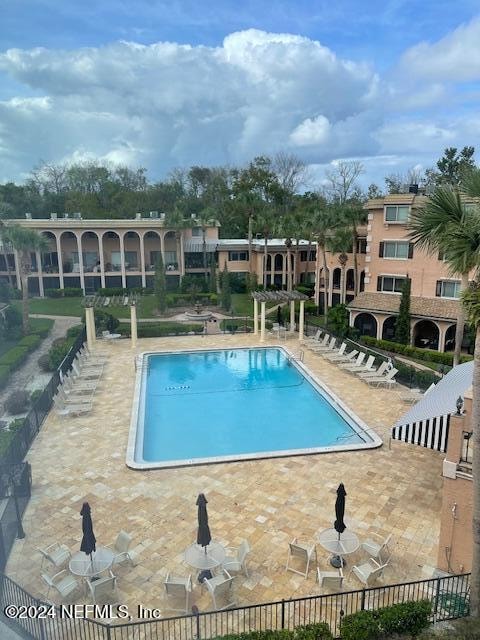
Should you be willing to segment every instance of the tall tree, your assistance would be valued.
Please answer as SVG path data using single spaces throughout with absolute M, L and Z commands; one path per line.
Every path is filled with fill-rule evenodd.
M 326 246 L 329 251 L 334 254 L 339 254 L 338 259 L 341 269 L 340 292 L 340 303 L 344 304 L 346 300 L 345 273 L 346 267 L 348 260 L 348 254 L 351 250 L 351 237 L 350 230 L 344 226 L 340 226 L 334 230 L 331 234 L 326 237 Z
M 395 341 L 401 344 L 409 345 L 410 341 L 410 326 L 411 322 L 410 307 L 411 284 L 411 280 L 407 277 L 403 285 L 402 290 L 399 310 L 399 314 L 395 323 Z
M 444 155 L 436 163 L 437 170 L 429 170 L 426 172 L 430 180 L 434 182 L 437 186 L 442 186 L 459 187 L 470 172 L 475 169 L 475 163 L 474 158 L 475 148 L 472 146 L 465 146 L 461 151 L 454 147 L 445 148 Z
M 162 256 L 161 252 L 159 252 L 157 260 L 155 267 L 154 282 L 154 290 L 157 301 L 157 307 L 160 313 L 162 314 L 166 311 L 167 307 L 166 298 L 166 283 L 165 270 Z
M 228 271 L 226 262 L 224 268 L 221 274 L 221 304 L 224 310 L 229 311 L 231 307 L 231 290 L 230 275 Z
M 324 280 L 324 306 L 323 310 L 324 314 L 325 322 L 327 321 L 328 307 L 328 291 L 330 283 L 330 275 L 327 263 L 326 252 L 327 242 L 335 223 L 333 218 L 331 209 L 322 197 L 318 197 L 317 205 L 315 207 L 312 216 L 312 227 L 317 243 L 317 250 L 321 253 L 322 257 Z
M 340 161 L 331 168 L 325 171 L 327 182 L 327 191 L 330 195 L 331 200 L 335 203 L 342 205 L 346 203 L 357 194 L 358 190 L 357 180 L 364 171 L 363 163 L 356 161 Z
M 31 271 L 31 252 L 40 251 L 44 251 L 48 248 L 48 243 L 45 237 L 33 230 L 22 227 L 18 225 L 12 225 L 14 226 L 2 227 L 1 232 L 4 240 L 11 244 L 16 251 L 18 256 L 22 293 L 22 328 L 25 335 L 29 332 L 29 309 L 28 286 L 28 276 Z
M 409 225 L 411 238 L 416 245 L 434 256 L 441 252 L 452 276 L 460 274 L 462 291 L 468 286 L 469 273 L 478 265 L 478 251 L 477 223 L 478 211 L 464 206 L 464 201 L 458 189 L 445 186 L 437 188 L 427 202 L 424 207 L 412 210 Z M 459 363 L 464 330 L 465 318 L 463 305 L 459 304 L 457 314 L 455 340 L 454 365 Z M 454 243 L 451 238 L 457 238 Z

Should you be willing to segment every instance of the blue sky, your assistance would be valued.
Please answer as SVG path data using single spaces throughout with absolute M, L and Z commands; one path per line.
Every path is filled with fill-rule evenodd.
M 175 166 L 194 164 L 241 164 L 255 155 L 286 149 L 306 159 L 318 177 L 330 163 L 343 158 L 358 158 L 365 164 L 364 182 L 381 181 L 384 174 L 432 164 L 446 146 L 480 145 L 479 99 L 480 95 L 480 11 L 478 0 L 438 1 L 327 1 L 233 2 L 155 1 L 85 0 L 81 3 L 65 0 L 5 0 L 1 3 L 0 54 L 0 180 L 21 180 L 38 161 L 65 162 L 94 158 L 146 166 L 152 178 L 162 177 Z

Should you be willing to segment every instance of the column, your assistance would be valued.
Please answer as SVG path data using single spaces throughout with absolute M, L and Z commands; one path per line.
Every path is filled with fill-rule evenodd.
M 81 232 L 79 236 L 76 233 L 77 240 L 77 244 L 79 260 L 79 269 L 80 281 L 80 285 L 84 293 L 85 293 L 84 267 L 83 262 L 83 247 L 82 245 Z
M 86 332 L 87 340 L 87 345 L 90 352 L 94 349 L 95 332 L 94 323 L 93 307 L 85 307 Z
M 15 269 L 16 277 L 17 289 L 21 290 L 22 288 L 21 278 L 20 271 L 20 257 L 18 251 L 14 249 Z
M 137 322 L 136 305 L 132 304 L 130 307 L 131 319 L 131 349 L 135 349 L 137 345 Z
M 438 351 L 440 352 L 444 352 L 445 350 L 445 342 L 447 327 L 442 322 L 442 325 L 437 324 L 439 331 Z
M 42 266 L 42 262 L 41 255 L 40 251 L 37 250 L 36 252 L 37 270 L 39 286 L 39 293 L 40 297 L 44 297 L 43 273 Z
M 376 316 L 372 316 L 375 318 L 377 325 L 377 337 L 376 335 L 377 340 L 381 340 L 382 339 L 383 329 L 383 325 L 385 321 L 386 317 Z
M 124 243 L 124 234 L 119 234 L 120 253 L 121 257 L 121 270 L 122 288 L 126 288 L 126 271 L 125 266 Z
M 180 254 L 179 258 L 180 270 L 180 275 L 182 278 L 185 274 L 185 266 L 184 245 L 184 239 L 183 232 L 180 232 Z
M 288 282 L 287 280 L 288 276 L 287 261 L 287 257 L 284 255 L 282 255 L 282 287 L 286 287 L 288 291 Z M 272 263 L 275 269 L 275 256 L 276 255 L 272 256 Z
M 105 271 L 104 257 L 103 240 L 103 233 L 99 233 L 98 236 L 99 255 L 100 267 L 101 288 L 106 288 Z
M 303 300 L 300 301 L 299 323 L 299 340 L 303 342 L 304 334 L 304 321 L 305 301 Z
M 290 333 L 294 333 L 295 329 L 295 301 L 291 299 L 290 306 Z
M 327 271 L 328 275 L 328 307 L 332 307 L 333 293 L 333 269 L 330 269 Z
M 144 232 L 141 236 L 139 233 L 140 249 L 141 274 L 141 278 L 142 286 L 144 289 L 146 286 L 146 280 L 145 259 L 145 255 L 144 238 L 145 234 Z
M 261 334 L 260 340 L 261 342 L 265 342 L 265 324 L 266 306 L 266 302 L 262 301 L 261 304 Z
M 256 298 L 255 297 L 253 301 L 254 305 L 254 335 L 258 335 L 258 302 Z
M 59 279 L 60 289 L 64 289 L 64 285 L 63 264 L 63 259 L 61 247 L 61 235 L 59 236 L 55 235 L 56 239 L 57 257 L 58 265 Z

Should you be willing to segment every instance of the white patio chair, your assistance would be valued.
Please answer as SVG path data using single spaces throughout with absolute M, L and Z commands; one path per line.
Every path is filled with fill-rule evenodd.
M 330 334 L 324 334 L 323 338 L 322 339 L 317 341 L 318 342 L 308 343 L 306 344 L 307 348 L 311 349 L 314 347 L 318 348 L 318 346 L 326 346 L 330 338 Z
M 91 380 L 97 380 L 101 377 L 103 368 L 96 367 L 92 369 L 87 369 L 82 368 L 80 369 L 75 361 L 72 364 L 72 368 L 77 378 Z
M 347 343 L 343 342 L 342 343 L 338 349 L 334 349 L 332 353 L 325 353 L 324 356 L 325 358 L 329 359 L 333 356 L 337 356 L 339 358 L 343 357 L 345 354 Z
M 222 568 L 230 572 L 243 572 L 248 578 L 248 571 L 246 561 L 246 559 L 251 550 L 248 541 L 243 540 L 237 549 L 227 548 L 227 551 L 234 552 L 236 555 L 227 556 L 222 564 Z
M 66 389 L 62 387 L 59 387 L 57 393 L 58 399 L 59 397 L 59 402 L 63 402 L 64 406 L 68 406 L 70 404 L 76 405 L 91 404 L 92 402 L 92 394 L 86 395 L 77 393 L 74 389 Z
M 81 372 L 92 371 L 102 371 L 105 363 L 93 363 L 95 362 L 89 363 L 87 360 L 77 355 L 74 361 Z
M 357 375 L 371 371 L 374 371 L 373 366 L 375 360 L 375 356 L 371 355 L 370 355 L 367 360 L 365 364 L 361 365 L 360 367 L 350 371 L 356 375 Z
M 46 560 L 49 561 L 52 565 L 56 567 L 60 567 L 70 560 L 71 556 L 70 550 L 65 545 L 58 543 L 54 543 L 45 548 L 39 548 L 37 549 L 42 556 L 41 568 Z
M 110 604 L 118 604 L 117 580 L 115 575 L 109 569 L 108 576 L 93 580 L 92 579 L 87 581 L 87 586 L 94 604 L 100 601 L 108 600 Z
M 187 578 L 175 576 L 168 573 L 164 584 L 167 598 L 171 600 L 176 601 L 179 606 L 180 602 L 184 605 L 180 608 L 167 607 L 172 611 L 181 612 L 187 614 L 189 613 L 189 598 L 192 591 L 192 580 L 190 574 Z
M 358 355 L 358 350 L 353 350 L 346 354 L 345 353 L 341 354 L 336 353 L 330 354 L 326 354 L 325 357 L 328 360 L 337 364 L 344 362 L 349 363 L 353 362 Z
M 343 574 L 342 568 L 340 568 L 336 571 L 322 571 L 317 567 L 317 581 L 319 582 L 320 588 L 324 586 L 339 590 L 342 588 L 343 584 L 344 575 Z
M 359 352 L 357 357 L 355 361 L 351 363 L 340 364 L 340 368 L 346 371 L 354 371 L 358 369 L 361 367 L 366 356 L 366 352 Z
M 58 395 L 54 399 L 54 405 L 57 415 L 65 417 L 71 415 L 78 415 L 85 414 L 90 412 L 92 408 L 91 402 L 89 403 L 74 404 L 72 403 L 64 403 Z
M 52 576 L 44 573 L 41 574 L 41 577 L 48 587 L 46 596 L 47 600 L 52 589 L 63 598 L 67 598 L 82 586 L 80 581 L 79 581 L 65 569 Z
M 319 343 L 320 337 L 322 333 L 322 329 L 318 329 L 313 337 L 304 337 L 303 341 L 306 345 Z
M 80 395 L 93 395 L 96 390 L 98 385 L 98 381 L 94 380 L 89 381 L 76 378 L 72 376 L 66 376 L 62 386 L 66 393 L 73 392 Z
M 315 545 L 307 546 L 298 543 L 296 537 L 289 545 L 289 549 L 286 566 L 286 571 L 291 571 L 304 576 L 307 579 L 311 560 L 315 554 L 315 561 L 317 560 L 316 549 Z M 290 567 L 290 562 L 292 558 L 295 558 L 301 560 L 305 563 L 305 571 L 301 571 L 295 568 Z
M 358 373 L 359 377 L 365 380 L 369 378 L 381 376 L 385 373 L 389 366 L 389 361 L 383 361 L 377 369 L 372 369 L 368 371 L 363 371 Z
M 234 578 L 225 570 L 223 570 L 223 575 L 221 574 L 214 576 L 210 579 L 204 579 L 203 583 L 210 593 L 213 602 L 213 606 L 216 611 L 221 611 L 236 606 L 233 591 L 233 584 Z
M 368 385 L 381 386 L 393 386 L 396 382 L 393 377 L 398 373 L 398 369 L 394 368 L 387 372 L 382 376 L 367 379 Z
M 410 404 L 414 404 L 423 398 L 431 389 L 435 387 L 435 383 L 433 383 L 423 392 L 419 389 L 406 389 L 402 391 L 397 392 L 399 399 L 404 402 Z
M 113 564 L 121 563 L 127 560 L 134 566 L 137 564 L 136 559 L 136 554 L 132 551 L 128 551 L 132 541 L 132 537 L 123 530 L 119 532 L 113 547 L 108 547 L 115 553 Z
M 309 347 L 316 353 L 322 354 L 324 352 L 328 352 L 328 353 L 337 351 L 335 347 L 336 343 L 336 339 L 333 335 L 325 346 L 319 345 L 318 347 L 314 346 Z
M 367 562 L 361 565 L 354 565 L 351 570 L 354 574 L 364 585 L 368 587 L 378 578 L 382 576 L 385 569 L 388 565 L 388 562 L 381 565 L 375 559 L 371 558 Z
M 378 540 L 373 540 L 369 538 L 361 544 L 361 548 L 369 554 L 369 556 L 381 562 L 387 562 L 390 557 L 390 552 L 389 545 L 391 542 L 393 534 L 389 534 L 386 538 L 383 539 L 379 536 L 377 536 Z M 376 533 L 371 535 L 377 535 Z

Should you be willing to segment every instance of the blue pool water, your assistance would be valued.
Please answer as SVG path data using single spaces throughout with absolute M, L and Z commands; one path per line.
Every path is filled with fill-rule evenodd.
M 241 459 L 268 452 L 272 455 L 343 445 L 363 444 L 368 438 L 350 426 L 348 417 L 332 406 L 321 390 L 313 385 L 279 348 L 257 348 L 190 352 L 147 356 L 147 366 L 140 395 L 139 423 L 135 452 L 135 462 L 192 462 L 211 458 L 231 459 L 236 456 Z

